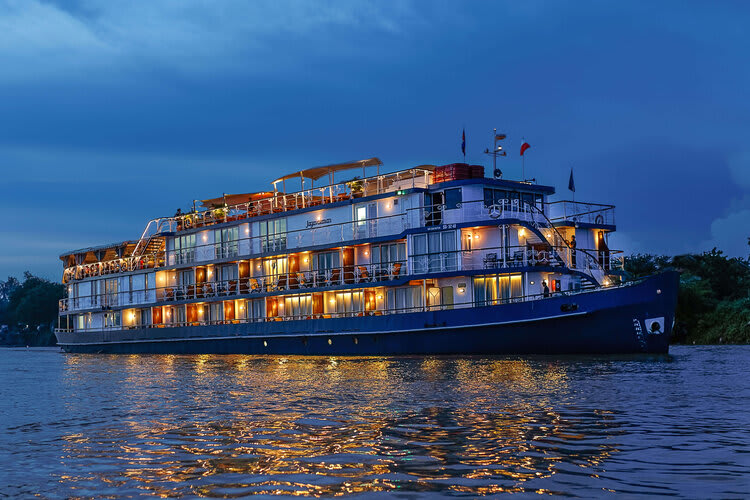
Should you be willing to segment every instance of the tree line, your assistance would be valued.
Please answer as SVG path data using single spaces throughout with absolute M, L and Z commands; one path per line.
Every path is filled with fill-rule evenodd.
M 675 269 L 681 272 L 675 327 L 672 337 L 672 343 L 710 344 L 721 343 L 750 343 L 750 259 L 728 257 L 718 250 L 714 249 L 708 252 L 670 257 L 650 254 L 635 254 L 624 258 L 624 267 L 629 276 L 635 278 L 646 276 L 668 269 Z M 24 345 L 55 345 L 54 326 L 57 320 L 58 302 L 65 295 L 65 287 L 61 284 L 33 275 L 26 271 L 22 282 L 13 276 L 0 283 L 0 343 Z
M 671 341 L 677 343 L 715 344 L 720 343 L 750 343 L 750 258 L 729 258 L 716 248 L 708 252 L 671 257 L 646 254 L 632 255 L 624 259 L 624 269 L 633 277 L 642 277 L 670 268 L 680 271 L 680 283 L 675 325 Z
M 58 301 L 64 297 L 65 287 L 61 284 L 33 275 L 27 271 L 21 281 L 14 277 L 9 277 L 4 281 L 0 281 L 0 343 L 23 345 L 55 345 L 54 326 L 57 320 L 58 308 Z

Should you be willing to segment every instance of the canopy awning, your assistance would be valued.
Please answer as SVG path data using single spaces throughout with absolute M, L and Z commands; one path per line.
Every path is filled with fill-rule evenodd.
M 301 177 L 307 178 L 313 180 L 317 180 L 329 174 L 341 171 L 370 166 L 379 166 L 383 164 L 380 159 L 374 157 L 369 159 L 349 162 L 324 166 L 315 167 L 289 174 L 272 181 L 272 184 L 289 179 L 297 179 Z
M 211 199 L 201 200 L 201 205 L 205 208 L 218 208 L 223 207 L 225 203 L 230 206 L 271 197 L 275 194 L 272 192 L 260 192 L 258 193 L 231 194 L 227 194 L 221 197 Z

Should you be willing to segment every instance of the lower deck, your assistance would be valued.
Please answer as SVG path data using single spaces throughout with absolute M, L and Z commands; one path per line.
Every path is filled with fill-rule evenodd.
M 383 315 L 350 316 L 282 321 L 248 321 L 196 326 L 179 326 L 171 328 L 140 328 L 94 332 L 58 332 L 58 343 L 68 352 L 302 354 L 333 355 L 439 354 L 479 353 L 494 354 L 537 353 L 542 354 L 667 352 L 677 293 L 677 273 L 665 273 L 636 283 L 592 291 L 558 295 L 531 301 L 508 302 L 500 305 L 442 308 Z

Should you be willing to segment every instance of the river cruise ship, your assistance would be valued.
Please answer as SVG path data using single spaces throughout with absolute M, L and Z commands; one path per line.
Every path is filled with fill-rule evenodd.
M 621 253 L 608 247 L 609 235 L 616 229 L 614 205 L 551 200 L 555 188 L 533 182 L 485 177 L 483 167 L 464 164 L 422 165 L 386 173 L 377 158 L 300 170 L 274 180 L 266 191 L 226 195 L 193 203 L 192 211 L 150 220 L 140 238 L 67 252 L 61 256 L 67 296 L 59 303 L 58 343 L 65 351 L 107 353 L 229 353 L 339 355 L 577 353 L 667 353 L 676 300 L 676 272 L 633 281 L 623 280 Z

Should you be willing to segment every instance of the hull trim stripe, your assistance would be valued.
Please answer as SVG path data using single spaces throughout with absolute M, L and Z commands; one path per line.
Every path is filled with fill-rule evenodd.
M 392 334 L 445 330 L 449 330 L 528 323 L 571 317 L 587 315 L 587 311 L 520 320 L 464 325 L 431 327 L 403 330 L 335 332 L 321 333 L 301 333 L 287 334 L 273 333 L 262 335 L 246 335 L 207 337 L 185 337 L 158 339 L 128 340 L 115 341 L 58 343 L 59 346 L 82 346 L 128 344 L 164 342 L 204 341 L 219 340 L 253 339 L 262 338 L 267 339 L 297 337 L 313 337 L 338 336 Z

